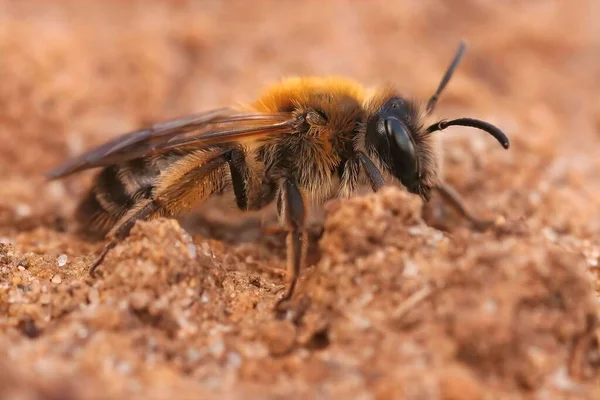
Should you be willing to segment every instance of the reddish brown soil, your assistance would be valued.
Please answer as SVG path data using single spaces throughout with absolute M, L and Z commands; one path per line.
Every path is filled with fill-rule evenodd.
M 600 30 L 595 20 L 600 11 L 597 1 L 491 1 L 320 2 L 64 2 L 0 1 L 0 322 L 0 399 L 335 398 L 386 399 L 599 398 L 598 306 L 600 239 Z M 90 173 L 47 184 L 41 174 L 66 158 L 122 132 L 159 120 L 252 99 L 264 85 L 287 74 L 343 74 L 370 84 L 393 82 L 408 95 L 426 99 L 435 87 L 460 38 L 468 39 L 470 51 L 437 107 L 439 116 L 475 116 L 499 125 L 511 136 L 512 148 L 507 152 L 478 131 L 456 128 L 444 131 L 445 174 L 480 215 L 498 216 L 499 228 L 477 234 L 442 204 L 444 231 L 434 229 L 419 199 L 393 187 L 378 193 L 330 203 L 314 210 L 310 259 L 287 319 L 276 319 L 271 310 L 285 283 L 285 246 L 281 235 L 261 236 L 259 216 L 240 214 L 229 200 L 215 199 L 179 221 L 164 219 L 136 225 L 131 236 L 109 255 L 97 280 L 88 277 L 87 268 L 104 243 L 87 242 L 71 233 L 71 211 L 90 183 Z

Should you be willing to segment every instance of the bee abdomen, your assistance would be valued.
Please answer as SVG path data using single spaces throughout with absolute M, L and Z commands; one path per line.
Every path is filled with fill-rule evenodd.
M 80 225 L 81 232 L 93 237 L 103 237 L 115 225 L 118 220 L 140 200 L 151 198 L 154 187 L 154 183 L 161 171 L 148 159 L 136 159 L 121 165 L 115 165 L 107 167 L 98 174 L 91 190 L 77 208 L 75 217 Z

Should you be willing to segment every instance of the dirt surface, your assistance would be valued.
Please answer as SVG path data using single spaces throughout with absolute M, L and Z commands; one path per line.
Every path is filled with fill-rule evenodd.
M 600 26 L 594 21 L 600 10 L 596 0 L 505 2 L 479 0 L 379 2 L 133 2 L 0 1 L 0 322 L 0 399 L 334 398 L 385 399 L 599 398 L 598 308 L 600 240 Z M 443 131 L 445 175 L 479 214 L 497 218 L 499 228 L 479 234 L 435 198 L 433 210 L 441 214 L 423 213 L 421 200 L 395 187 L 314 208 L 309 268 L 304 269 L 293 308 L 283 320 L 270 311 L 285 285 L 285 247 L 282 235 L 261 235 L 261 216 L 240 214 L 229 199 L 215 199 L 184 218 L 137 224 L 130 237 L 108 256 L 98 279 L 89 278 L 87 268 L 103 245 L 73 235 L 71 213 L 90 183 L 93 172 L 46 184 L 42 173 L 65 159 L 118 134 L 160 120 L 252 99 L 264 85 L 285 75 L 342 74 L 370 84 L 393 82 L 407 95 L 425 99 L 433 92 L 461 37 L 470 42 L 468 54 L 437 107 L 438 116 L 473 116 L 500 125 L 513 140 L 509 152 L 478 131 L 456 128 Z

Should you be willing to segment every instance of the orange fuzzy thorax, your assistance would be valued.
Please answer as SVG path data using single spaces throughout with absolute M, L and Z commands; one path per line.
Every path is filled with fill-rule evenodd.
M 308 103 L 313 95 L 327 93 L 334 97 L 350 97 L 356 99 L 360 104 L 364 104 L 368 97 L 368 91 L 360 84 L 350 79 L 338 77 L 296 77 L 285 79 L 267 88 L 257 100 L 250 105 L 255 111 L 273 112 L 286 109 L 291 109 L 300 104 L 304 104 Z

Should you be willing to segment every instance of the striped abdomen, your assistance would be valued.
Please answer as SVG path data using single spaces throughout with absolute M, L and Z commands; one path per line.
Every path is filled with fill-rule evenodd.
M 121 217 L 141 200 L 151 198 L 153 190 L 161 173 L 170 165 L 184 156 L 182 152 L 173 152 L 159 157 L 135 159 L 121 164 L 107 167 L 101 171 L 95 179 L 92 188 L 77 208 L 75 216 L 80 225 L 80 231 L 94 237 L 103 237 L 116 223 Z

